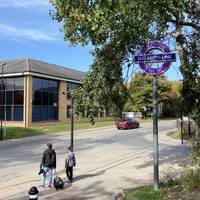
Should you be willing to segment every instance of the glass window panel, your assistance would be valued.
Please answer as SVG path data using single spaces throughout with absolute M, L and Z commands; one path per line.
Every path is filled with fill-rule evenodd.
M 6 119 L 7 121 L 11 121 L 12 119 L 12 107 L 10 106 L 6 106 Z
M 42 105 L 48 105 L 48 93 L 46 92 L 42 92 Z
M 48 93 L 48 105 L 53 105 L 54 101 L 54 93 Z
M 49 88 L 48 87 L 48 80 L 42 79 L 42 91 L 48 92 Z
M 24 79 L 23 77 L 20 77 L 16 78 L 8 78 L 4 79 L 4 80 L 6 84 L 6 90 L 0 91 L 0 105 L 4 105 L 5 101 L 6 103 L 6 109 L 4 113 L 4 107 L 1 107 L 1 111 L 0 113 L 4 120 L 4 115 L 6 115 L 6 120 L 9 121 L 22 121 L 23 119 L 23 109 L 24 93 L 23 88 L 24 90 Z M 16 105 L 22 105 L 20 106 L 14 106 Z M 6 92 L 6 97 L 5 95 Z
M 58 120 L 58 107 L 54 107 L 54 120 Z
M 0 90 L 4 90 L 5 88 L 5 83 L 4 80 L 2 84 L 2 80 L 0 80 Z
M 23 121 L 23 106 L 14 106 L 13 113 L 13 121 Z
M 39 105 L 40 106 L 36 105 L 33 105 L 32 110 L 32 121 L 41 121 L 41 111 L 40 110 L 41 106 Z
M 82 84 L 76 83 L 67 82 L 67 88 L 68 90 L 72 90 L 77 88 Z
M 5 94 L 3 90 L 0 90 L 0 105 L 4 105 L 5 101 Z
M 0 120 L 4 120 L 4 106 L 0 106 Z
M 58 108 L 53 106 L 48 106 L 48 119 L 51 120 L 58 120 Z
M 23 90 L 24 88 L 24 78 L 22 77 L 18 78 L 15 78 L 14 81 L 15 86 L 15 90 Z
M 49 80 L 48 83 L 49 90 L 47 91 L 52 92 L 54 91 L 54 85 L 52 80 Z
M 49 80 L 49 91 L 52 92 L 57 92 L 58 90 L 58 81 Z
M 48 120 L 48 106 L 41 106 L 41 120 L 44 121 Z
M 51 120 L 55 120 L 54 114 L 55 112 L 54 111 L 54 107 L 52 106 L 48 106 L 48 119 Z
M 37 78 L 33 78 L 33 90 L 40 90 L 42 87 L 42 79 Z
M 67 82 L 67 91 L 69 91 L 69 92 L 77 88 L 81 86 L 81 84 L 77 83 Z M 69 93 L 67 95 L 67 99 L 70 99 L 71 98 L 71 94 Z
M 42 93 L 39 91 L 35 91 L 33 95 L 33 105 L 41 105 L 42 99 Z
M 14 79 L 6 79 L 6 90 L 14 90 Z
M 23 97 L 24 92 L 22 91 L 14 91 L 14 105 L 23 105 L 23 101 L 24 95 Z
M 48 118 L 49 116 L 49 120 L 58 120 L 58 107 L 53 106 L 49 106 L 48 110 L 49 108 L 48 116 L 49 114 Z
M 53 93 L 53 101 L 54 105 L 56 102 L 58 105 L 58 93 Z
M 69 91 L 70 87 L 70 83 L 67 82 L 67 91 Z
M 70 83 L 66 82 L 68 83 L 66 83 L 67 89 L 68 92 L 70 88 Z
M 13 95 L 14 97 L 13 91 L 6 91 L 6 105 L 12 105 L 13 103 Z
M 33 78 L 33 104 L 32 119 L 34 121 L 41 121 L 54 120 L 58 119 L 58 111 L 57 113 L 58 107 L 58 81 L 51 80 L 45 79 Z M 34 90 L 35 88 L 39 88 L 40 92 Z M 38 80 L 41 83 L 37 83 Z

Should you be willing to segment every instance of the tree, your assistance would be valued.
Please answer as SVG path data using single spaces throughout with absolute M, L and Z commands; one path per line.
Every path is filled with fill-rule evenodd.
M 151 111 L 152 113 L 152 76 L 144 73 L 139 72 L 135 74 L 131 83 L 129 87 L 130 98 L 127 102 L 125 107 L 126 111 Z M 158 102 L 161 106 L 162 103 L 163 111 L 163 116 L 166 117 L 172 117 L 178 114 L 179 112 L 178 106 L 178 102 L 180 99 L 179 86 L 179 82 L 176 82 L 168 81 L 165 75 L 163 73 L 162 75 L 158 77 Z
M 183 97 L 190 108 L 188 112 L 194 115 L 194 118 L 199 118 L 200 112 L 199 88 L 195 81 L 199 81 L 199 53 L 200 9 L 200 5 L 198 0 L 155 0 L 150 2 L 149 0 L 84 0 L 80 1 L 72 0 L 49 0 L 55 9 L 51 13 L 52 18 L 63 24 L 64 38 L 73 45 L 80 43 L 86 46 L 90 41 L 95 47 L 94 54 L 96 58 L 92 66 L 89 74 L 84 83 L 85 85 L 82 89 L 82 93 L 85 93 L 85 97 L 91 96 L 90 104 L 86 104 L 88 111 L 90 106 L 94 107 L 94 98 L 96 106 L 104 106 L 110 101 L 109 105 L 116 105 L 113 107 L 119 107 L 115 98 L 123 99 L 123 88 L 122 69 L 125 65 L 129 69 L 133 62 L 133 55 L 148 42 L 156 39 L 158 40 L 174 42 L 174 47 L 177 47 L 181 62 L 180 68 L 183 75 Z M 101 84 L 105 86 L 106 90 L 99 91 L 98 88 Z M 108 101 L 102 101 L 102 97 L 107 97 Z M 108 76 L 111 74 L 111 81 Z M 83 103 L 87 100 L 83 98 Z M 92 86 L 86 85 L 92 83 Z M 109 96 L 114 94 L 113 98 Z M 120 109 L 124 106 L 121 104 Z M 91 92 L 94 94 L 87 94 Z
M 170 83 L 170 88 L 171 88 L 168 94 L 168 100 L 169 101 L 165 102 L 163 110 L 163 116 L 168 117 L 179 117 L 181 114 L 181 93 L 180 95 L 181 87 L 181 82 L 179 81 L 168 81 L 169 85 Z
M 126 111 L 136 111 L 134 112 L 145 110 L 151 110 L 152 106 L 152 80 L 151 76 L 148 75 L 140 72 L 135 74 L 133 79 L 131 83 L 130 82 L 129 91 L 130 97 L 127 102 L 125 108 Z

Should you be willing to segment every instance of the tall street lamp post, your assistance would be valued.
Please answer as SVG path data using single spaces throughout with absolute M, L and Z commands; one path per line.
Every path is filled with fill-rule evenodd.
M 71 130 L 70 145 L 73 150 L 74 143 L 73 139 L 74 135 L 74 122 L 73 107 L 73 102 L 74 98 L 75 97 L 71 96 Z
M 181 142 L 183 145 L 183 100 L 181 100 L 181 117 L 180 115 L 181 119 Z
M 181 86 L 181 95 L 180 110 L 180 116 L 181 120 L 180 122 L 181 124 L 180 123 L 181 133 L 181 142 L 183 145 L 183 99 L 182 95 L 183 87 L 183 80 L 180 80 Z
M 74 98 L 68 89 L 67 93 L 63 92 L 63 94 L 67 96 L 68 94 L 70 97 L 71 103 L 71 107 L 70 122 L 71 120 L 70 125 L 70 146 L 72 149 L 73 151 L 74 143 L 74 122 L 73 107 L 73 102 Z

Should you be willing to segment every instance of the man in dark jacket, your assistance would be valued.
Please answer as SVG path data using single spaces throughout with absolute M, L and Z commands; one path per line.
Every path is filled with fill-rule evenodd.
M 45 187 L 45 180 L 47 176 L 48 178 L 48 187 L 51 187 L 52 182 L 53 170 L 54 169 L 56 169 L 56 154 L 55 150 L 52 149 L 52 144 L 50 143 L 47 144 L 47 148 L 43 153 L 42 160 L 40 165 L 40 169 L 43 169 L 44 173 L 43 171 L 41 182 L 41 187 Z

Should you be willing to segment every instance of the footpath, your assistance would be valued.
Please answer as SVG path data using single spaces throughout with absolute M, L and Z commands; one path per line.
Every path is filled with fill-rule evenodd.
M 148 124 L 143 128 L 125 131 L 119 131 L 112 127 L 100 128 L 96 130 L 84 130 L 85 134 L 77 134 L 76 136 L 77 144 L 76 142 L 77 150 L 76 154 L 77 160 L 77 166 L 74 171 L 74 182 L 71 184 L 67 183 L 63 166 L 57 169 L 58 175 L 62 177 L 66 183 L 63 190 L 58 190 L 45 188 L 43 189 L 39 188 L 39 200 L 104 200 L 111 199 L 111 195 L 114 193 L 118 193 L 122 188 L 131 188 L 152 183 L 153 172 L 152 161 L 152 139 L 151 126 Z M 162 177 L 169 173 L 173 175 L 184 166 L 186 165 L 188 157 L 188 149 L 186 145 L 181 145 L 180 141 L 166 136 L 166 131 L 159 132 L 160 156 L 160 177 Z M 39 186 L 39 177 L 35 175 L 30 174 L 31 169 L 29 169 L 30 178 L 29 181 L 22 180 L 19 184 L 16 184 L 14 179 L 12 185 L 0 187 L 0 199 L 7 200 L 23 200 L 28 199 L 27 191 L 32 186 Z M 33 141 L 30 138 L 25 141 L 21 140 L 10 142 L 12 141 L 6 141 L 3 143 L 4 147 L 9 146 L 14 143 L 24 143 L 30 145 L 29 142 L 35 142 L 47 139 L 44 135 L 39 138 L 32 137 Z M 57 146 L 58 154 L 60 146 L 66 145 L 63 141 L 66 135 L 52 135 L 51 138 Z M 34 160 L 32 173 L 38 168 L 38 163 Z M 59 156 L 60 162 L 63 161 L 65 154 Z M 26 173 L 26 163 L 21 169 Z M 33 149 L 41 154 L 41 149 Z

